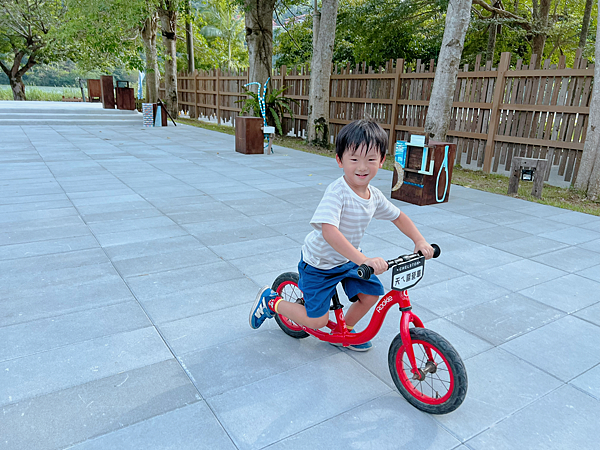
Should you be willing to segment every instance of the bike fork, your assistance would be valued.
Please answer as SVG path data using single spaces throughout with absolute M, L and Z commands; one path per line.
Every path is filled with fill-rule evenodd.
M 400 328 L 401 338 L 411 366 L 411 372 L 413 375 L 413 379 L 423 380 L 427 373 L 435 373 L 437 366 L 434 361 L 432 351 L 427 347 L 424 348 L 427 355 L 428 360 L 424 368 L 420 368 L 417 364 L 412 344 L 412 340 L 410 336 L 409 324 L 412 322 L 415 326 L 415 327 L 424 328 L 423 322 L 414 314 L 409 310 L 404 310 L 401 317 Z

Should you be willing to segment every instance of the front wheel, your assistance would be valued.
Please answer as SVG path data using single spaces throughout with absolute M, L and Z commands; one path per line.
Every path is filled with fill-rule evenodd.
M 299 274 L 292 272 L 286 272 L 277 277 L 272 286 L 272 290 L 276 291 L 283 300 L 296 303 L 304 304 L 303 294 L 298 286 Z M 284 332 L 290 336 L 298 339 L 307 337 L 310 335 L 304 331 L 294 322 L 284 316 L 276 314 L 275 317 L 277 323 Z
M 417 408 L 430 414 L 445 414 L 453 411 L 459 407 L 465 399 L 468 385 L 466 370 L 462 360 L 457 352 L 448 341 L 438 334 L 430 330 L 422 328 L 410 328 L 410 336 L 419 374 L 413 374 L 405 346 L 399 333 L 393 340 L 388 353 L 388 364 L 392 378 L 397 388 L 407 401 Z M 427 355 L 429 350 L 432 358 Z

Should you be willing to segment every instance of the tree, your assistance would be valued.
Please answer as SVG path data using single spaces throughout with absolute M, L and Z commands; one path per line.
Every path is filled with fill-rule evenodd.
M 307 141 L 325 147 L 329 146 L 329 103 L 331 70 L 333 50 L 335 36 L 338 0 L 322 0 L 322 6 L 321 13 L 314 16 L 317 24 L 313 26 L 313 31 L 317 36 L 313 35 L 313 52 L 311 66 L 311 74 L 307 128 Z
M 249 62 L 249 80 L 252 82 L 257 82 L 263 85 L 271 75 L 272 67 L 273 35 L 273 16 L 276 0 L 244 0 L 245 10 L 246 41 L 248 46 Z
M 144 21 L 141 30 L 141 35 L 145 51 L 145 67 L 146 89 L 145 97 L 147 103 L 156 103 L 158 98 L 158 94 L 160 75 L 158 65 L 158 55 L 156 43 L 158 28 L 158 12 L 152 11 Z
M 427 114 L 425 124 L 425 132 L 438 141 L 445 141 L 450 119 L 453 98 L 466 32 L 469 26 L 472 0 L 452 0 L 448 5 L 444 33 Z
M 66 59 L 68 51 L 61 44 L 56 35 L 56 31 L 63 23 L 67 8 L 61 0 L 0 0 L 0 67 L 7 76 L 13 93 L 14 100 L 26 100 L 25 87 L 22 78 L 25 73 L 37 64 Z
M 159 81 L 158 54 L 156 43 L 158 24 L 155 0 L 68 0 L 67 22 L 62 30 L 63 40 L 78 42 L 76 58 L 79 66 L 90 70 L 104 69 L 113 71 L 114 67 L 124 66 L 129 69 L 143 70 L 146 75 L 146 100 L 153 103 L 157 102 Z
M 592 8 L 594 0 L 586 0 L 584 12 L 582 20 L 582 27 L 579 40 L 578 47 L 579 49 L 584 50 L 586 45 L 588 32 L 590 23 Z
M 588 127 L 582 157 L 575 184 L 575 187 L 587 193 L 587 197 L 591 200 L 596 201 L 600 198 L 600 87 L 600 83 L 594 81 L 589 117 Z M 596 39 L 595 48 L 595 58 L 596 62 L 600 62 L 600 41 Z M 594 73 L 594 80 L 600 80 L 600 64 L 596 63 Z M 600 35 L 600 8 L 598 8 L 598 18 L 596 36 Z
M 161 25 L 161 31 L 163 43 L 165 48 L 164 63 L 165 97 L 165 102 L 167 110 L 172 117 L 178 117 L 177 74 L 177 54 L 176 49 L 177 33 L 177 20 L 179 4 L 179 0 L 160 0 L 157 10 Z
M 221 62 L 221 66 L 230 70 L 241 67 L 240 60 L 235 56 L 243 46 L 245 36 L 244 19 L 238 4 L 231 0 L 213 0 L 198 10 L 208 24 L 201 28 L 200 33 L 209 40 L 221 40 L 225 45 L 226 49 L 225 58 Z

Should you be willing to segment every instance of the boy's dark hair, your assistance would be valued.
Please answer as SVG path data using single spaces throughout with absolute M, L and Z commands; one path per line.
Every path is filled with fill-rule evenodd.
M 361 119 L 350 123 L 343 127 L 336 139 L 336 154 L 341 159 L 346 150 L 354 151 L 364 144 L 365 152 L 373 147 L 377 148 L 381 156 L 381 160 L 385 159 L 388 143 L 388 138 L 386 133 L 376 121 L 371 120 Z

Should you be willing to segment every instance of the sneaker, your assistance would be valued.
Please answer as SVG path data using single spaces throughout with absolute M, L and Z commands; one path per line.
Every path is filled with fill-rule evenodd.
M 352 345 L 350 345 L 344 348 L 347 348 L 356 351 L 367 351 L 371 349 L 373 345 L 372 344 L 370 340 L 362 344 Z M 343 344 L 339 343 L 329 343 L 332 345 L 338 347 L 343 347 Z M 350 333 L 355 333 L 355 331 L 351 329 Z
M 250 326 L 254 329 L 258 329 L 266 319 L 271 318 L 276 314 L 272 311 L 271 311 L 268 305 L 268 301 L 277 297 L 277 293 L 269 288 L 268 286 L 264 286 L 258 293 L 250 313 L 249 320 Z

